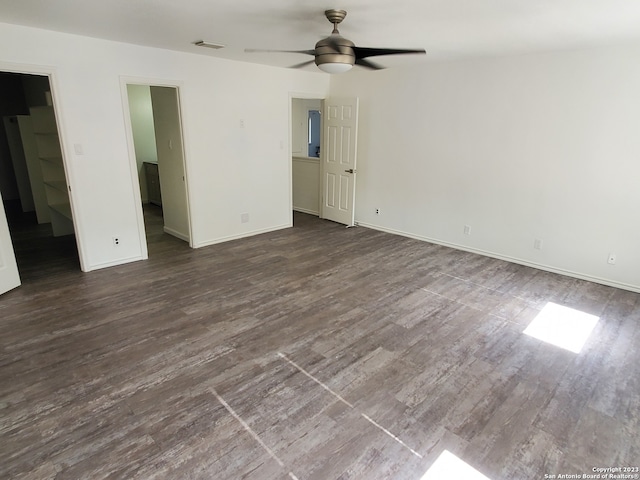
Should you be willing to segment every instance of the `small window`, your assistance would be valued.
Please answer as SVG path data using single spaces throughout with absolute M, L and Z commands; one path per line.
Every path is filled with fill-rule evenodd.
M 320 144 L 321 122 L 321 116 L 319 110 L 308 110 L 308 157 L 320 157 Z

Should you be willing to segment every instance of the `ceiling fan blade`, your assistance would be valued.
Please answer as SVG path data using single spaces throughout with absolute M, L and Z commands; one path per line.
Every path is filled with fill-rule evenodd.
M 263 53 L 297 53 L 310 55 L 315 56 L 315 50 L 282 50 L 262 49 L 244 49 L 245 53 L 254 53 L 258 52 Z
M 359 58 L 355 60 L 355 64 L 369 69 L 376 70 L 380 70 L 386 68 L 369 61 L 362 58 Z
M 399 49 L 377 48 L 357 47 L 353 47 L 356 59 L 360 59 L 373 56 L 389 55 L 402 54 L 426 54 L 426 51 L 423 49 Z
M 308 61 L 293 65 L 287 68 L 301 68 L 314 63 L 316 61 L 314 60 L 310 60 Z

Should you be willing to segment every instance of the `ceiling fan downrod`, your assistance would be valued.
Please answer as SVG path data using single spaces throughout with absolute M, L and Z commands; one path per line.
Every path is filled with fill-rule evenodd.
M 337 26 L 343 21 L 347 14 L 345 10 L 334 9 L 330 9 L 325 11 L 325 15 L 329 22 L 333 24 L 334 28 L 333 29 L 332 34 L 339 34 Z

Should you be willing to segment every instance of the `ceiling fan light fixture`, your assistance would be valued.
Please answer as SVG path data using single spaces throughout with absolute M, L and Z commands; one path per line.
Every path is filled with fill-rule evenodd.
M 317 42 L 315 46 L 315 62 L 319 69 L 327 73 L 334 74 L 348 72 L 353 66 L 356 59 L 353 51 L 354 43 L 343 37 L 335 30 L 331 35 Z
M 322 63 L 317 65 L 319 69 L 327 73 L 332 74 L 344 73 L 350 70 L 354 66 L 347 63 Z

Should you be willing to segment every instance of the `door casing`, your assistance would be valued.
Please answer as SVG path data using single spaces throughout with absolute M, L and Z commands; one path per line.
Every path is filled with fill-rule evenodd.
M 139 77 L 120 76 L 121 93 L 123 105 L 125 126 L 130 163 L 130 179 L 136 202 L 136 215 L 138 227 L 138 236 L 142 260 L 148 258 L 148 251 L 142 204 L 142 198 L 139 184 L 139 180 L 131 120 L 127 86 L 129 84 L 175 88 L 177 90 L 179 117 L 181 128 L 182 139 L 181 143 L 184 173 L 184 180 L 186 192 L 186 208 L 188 228 L 188 239 L 184 238 L 193 249 L 193 234 L 191 220 L 191 202 L 189 186 L 188 157 L 188 143 L 186 137 L 185 116 L 182 108 L 181 95 L 182 83 L 177 81 L 169 81 L 162 79 Z

